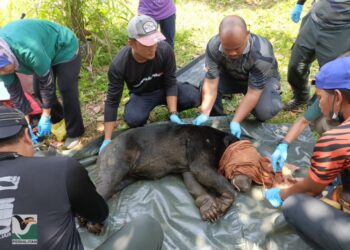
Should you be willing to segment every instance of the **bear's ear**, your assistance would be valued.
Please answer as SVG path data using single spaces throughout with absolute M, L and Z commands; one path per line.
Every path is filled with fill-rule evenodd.
M 239 141 L 239 139 L 233 135 L 231 134 L 229 134 L 225 136 L 224 139 L 224 144 L 226 147 L 235 142 Z

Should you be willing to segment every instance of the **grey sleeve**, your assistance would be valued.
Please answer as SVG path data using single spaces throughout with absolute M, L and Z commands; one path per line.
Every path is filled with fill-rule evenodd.
M 20 110 L 26 115 L 33 111 L 27 99 L 26 98 L 19 79 L 16 74 L 12 83 L 8 85 L 5 85 L 10 95 L 11 100 L 16 108 Z
M 39 83 L 39 88 L 42 99 L 43 108 L 51 108 L 53 100 L 54 100 L 55 92 L 55 84 L 54 77 L 52 69 L 50 69 L 48 73 L 44 76 L 40 77 L 41 76 L 36 76 L 37 80 Z
M 206 51 L 205 54 L 205 66 L 207 71 L 205 77 L 209 79 L 215 79 L 219 77 L 220 72 L 218 64 L 215 57 L 213 53 L 215 52 L 213 46 L 211 46 L 211 41 L 213 40 L 210 40 L 207 45 Z

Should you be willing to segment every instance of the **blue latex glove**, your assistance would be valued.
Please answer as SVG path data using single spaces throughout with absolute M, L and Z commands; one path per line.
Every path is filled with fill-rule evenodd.
M 28 125 L 29 132 L 31 137 L 32 143 L 35 144 L 33 145 L 38 144 L 38 138 L 33 132 L 31 125 Z
M 272 155 L 271 160 L 272 158 L 272 165 L 274 172 L 277 172 L 281 170 L 287 158 L 287 156 L 288 144 L 284 143 L 282 143 L 278 145 L 276 149 Z
M 101 154 L 101 153 L 106 146 L 112 141 L 110 140 L 104 140 L 101 146 L 100 145 L 99 154 Z
M 298 23 L 300 21 L 300 17 L 303 9 L 303 5 L 297 4 L 296 4 L 292 11 L 291 16 L 292 21 L 296 23 Z
M 200 125 L 205 122 L 209 119 L 209 116 L 206 115 L 202 113 L 203 114 L 201 114 L 195 118 L 192 122 L 194 125 Z
M 177 124 L 185 124 L 180 117 L 176 114 L 171 114 L 170 117 L 170 121 Z
M 230 123 L 230 129 L 231 133 L 239 139 L 241 135 L 241 128 L 239 123 L 232 121 Z
M 51 118 L 50 116 L 42 115 L 39 121 L 38 126 L 38 132 L 39 136 L 51 135 Z
M 270 188 L 272 189 L 268 189 L 264 192 L 264 196 L 266 200 L 268 200 L 271 205 L 276 208 L 280 207 L 283 203 L 283 200 L 281 199 L 280 194 L 281 189 L 279 188 Z

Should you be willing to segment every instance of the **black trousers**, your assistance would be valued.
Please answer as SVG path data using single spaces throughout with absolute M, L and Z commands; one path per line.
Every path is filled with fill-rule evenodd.
M 52 102 L 51 111 L 52 123 L 56 123 L 63 119 L 65 119 L 66 128 L 67 132 L 67 136 L 72 138 L 81 136 L 84 132 L 83 118 L 81 113 L 79 97 L 78 86 L 78 80 L 81 64 L 81 58 L 79 53 L 78 55 L 68 62 L 59 64 L 52 66 L 54 77 L 54 81 L 57 82 L 58 87 L 63 103 L 63 107 L 58 100 L 56 94 Z M 35 95 L 42 101 L 39 86 L 39 82 L 36 75 L 34 75 L 33 82 L 33 87 Z
M 344 53 L 350 50 L 350 28 L 334 29 L 326 29 L 319 26 L 319 24 L 314 21 L 309 13 L 303 18 L 297 38 L 292 48 L 288 69 L 287 77 L 293 91 L 294 97 L 299 100 L 307 100 L 309 96 L 309 90 L 308 81 L 311 65 L 316 59 L 320 68 L 326 63 L 333 60 Z
M 164 89 L 160 89 L 158 90 L 140 95 L 138 95 L 131 93 L 129 101 L 125 104 L 124 119 L 129 127 L 136 127 L 143 126 L 147 121 L 149 117 L 150 113 L 156 106 L 166 104 L 166 94 Z M 178 93 L 178 97 L 177 104 L 178 111 L 181 111 L 199 106 L 200 102 L 200 90 L 192 85 L 187 83 L 177 82 Z

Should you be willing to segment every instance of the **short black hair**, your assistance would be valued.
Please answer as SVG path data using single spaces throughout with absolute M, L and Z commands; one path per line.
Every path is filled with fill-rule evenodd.
M 348 102 L 350 103 L 350 91 L 349 89 L 337 89 L 338 90 L 339 90 Z M 325 91 L 331 94 L 335 94 L 334 93 L 336 89 L 330 89 L 325 89 Z
M 247 32 L 247 26 L 245 20 L 241 17 L 237 15 L 230 15 L 225 17 L 224 17 L 221 22 L 219 26 L 219 33 L 221 34 L 224 28 L 227 27 L 230 29 L 236 26 L 240 27 L 243 31 Z
M 20 139 L 24 136 L 25 132 L 25 130 L 26 126 L 23 126 L 19 131 L 18 133 L 10 137 L 4 139 L 0 139 L 0 148 L 6 146 L 13 145 L 19 142 Z

